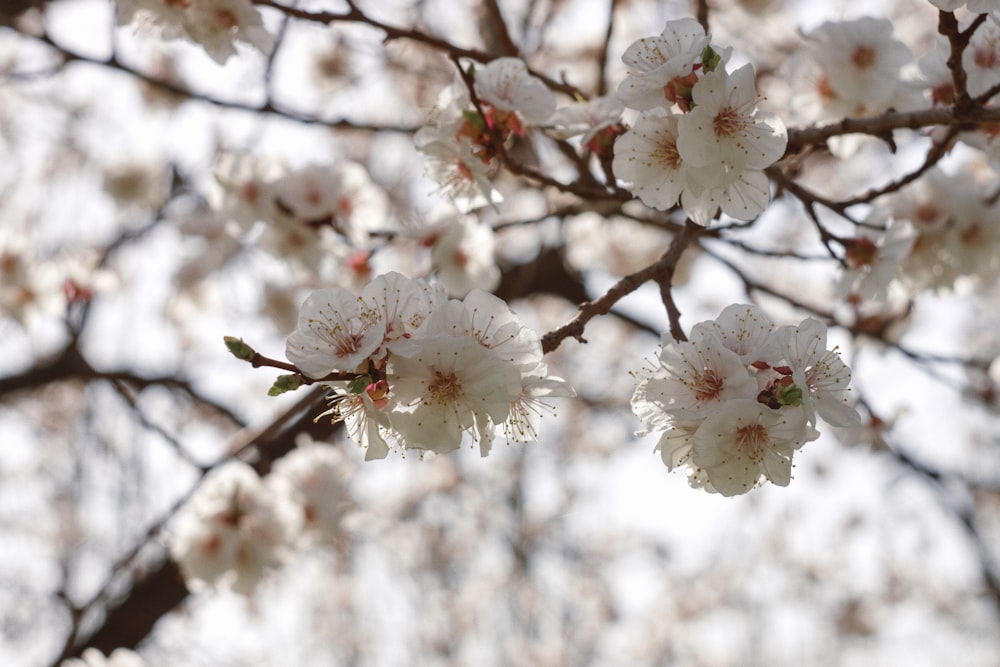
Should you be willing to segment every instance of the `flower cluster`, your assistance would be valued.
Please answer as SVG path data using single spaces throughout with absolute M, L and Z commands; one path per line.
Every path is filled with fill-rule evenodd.
M 235 42 L 239 41 L 254 47 L 264 53 L 270 53 L 274 45 L 274 38 L 265 30 L 260 14 L 250 0 L 124 0 L 117 2 L 117 21 L 119 25 L 134 24 L 151 24 L 165 39 L 183 39 L 192 41 L 203 47 L 208 55 L 222 65 L 236 53 Z
M 632 128 L 615 142 L 613 169 L 615 176 L 630 183 L 631 191 L 648 206 L 664 211 L 680 203 L 687 215 L 696 223 L 707 226 L 719 211 L 744 221 L 759 215 L 770 201 L 769 182 L 763 170 L 782 157 L 787 143 L 787 133 L 778 116 L 757 110 L 755 73 L 749 64 L 728 73 L 725 67 L 727 53 L 714 48 L 700 24 L 691 18 L 668 22 L 661 35 L 638 40 L 628 48 L 622 58 L 631 71 L 617 91 L 624 104 L 642 112 Z
M 178 514 L 170 542 L 171 557 L 178 563 L 189 587 L 193 590 L 209 585 L 246 594 L 254 589 L 268 570 L 281 566 L 298 547 L 335 540 L 350 509 L 346 492 L 349 475 L 347 458 L 334 446 L 301 441 L 309 438 L 300 436 L 299 447 L 281 459 L 266 479 L 261 479 L 253 468 L 239 461 L 231 461 L 212 471 Z
M 889 20 L 865 17 L 848 21 L 825 22 L 806 35 L 808 56 L 792 63 L 793 70 L 790 74 L 795 91 L 792 101 L 793 112 L 807 122 L 850 116 L 875 115 L 891 108 L 904 109 L 911 108 L 918 103 L 915 97 L 917 89 L 903 80 L 902 71 L 913 59 L 910 49 L 903 43 L 893 37 L 893 25 Z
M 457 83 L 444 90 L 439 97 L 434 124 L 418 131 L 415 137 L 417 148 L 427 156 L 426 170 L 463 213 L 502 201 L 500 194 L 493 188 L 491 177 L 499 167 L 498 154 L 501 146 L 514 137 L 524 136 L 528 127 L 541 125 L 547 121 L 556 109 L 555 96 L 540 79 L 529 74 L 523 61 L 516 58 L 500 58 L 473 72 L 477 102 L 475 106 L 465 84 Z
M 880 201 L 866 221 L 872 226 L 886 231 L 865 230 L 860 236 L 847 241 L 845 254 L 849 268 L 841 284 L 851 296 L 874 300 L 886 297 L 889 285 L 895 280 L 913 293 L 928 289 L 944 290 L 954 288 L 959 281 L 976 284 L 995 274 L 1000 266 L 996 250 L 1000 244 L 1000 228 L 995 224 L 997 205 L 975 181 L 975 173 L 967 166 L 953 174 L 946 174 L 938 169 L 930 169 L 926 177 Z
M 815 428 L 818 415 L 833 426 L 855 426 L 861 419 L 846 400 L 851 374 L 837 352 L 826 348 L 826 326 L 811 317 L 796 326 L 776 327 L 762 310 L 752 305 L 731 305 L 715 320 L 694 325 L 689 341 L 675 342 L 665 333 L 657 365 L 642 374 L 632 399 L 633 412 L 649 427 L 644 432 L 665 431 L 657 446 L 668 469 L 687 467 L 691 486 L 730 496 L 745 493 L 765 479 L 783 487 L 790 482 L 793 452 L 819 435 Z
M 343 288 L 324 288 L 311 293 L 301 308 L 297 329 L 287 339 L 286 356 L 305 376 L 325 383 L 332 388 L 330 416 L 344 420 L 350 438 L 367 448 L 366 459 L 384 458 L 388 453 L 387 437 L 402 447 L 445 453 L 459 447 L 466 433 L 478 444 L 483 457 L 490 451 L 496 427 L 502 425 L 509 439 L 525 442 L 537 439 L 538 418 L 545 408 L 544 397 L 572 395 L 572 391 L 562 379 L 548 376 L 538 335 L 525 326 L 501 299 L 475 288 L 463 300 L 449 299 L 442 288 L 394 272 L 376 278 L 358 294 Z

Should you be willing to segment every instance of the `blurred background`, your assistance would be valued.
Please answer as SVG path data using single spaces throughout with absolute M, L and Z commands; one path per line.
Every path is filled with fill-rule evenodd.
M 1000 663 L 1000 437 L 995 386 L 1000 324 L 995 266 L 987 262 L 964 278 L 919 291 L 895 285 L 880 303 L 853 303 L 837 289 L 842 266 L 826 252 L 802 203 L 784 191 L 752 226 L 730 222 L 686 251 L 672 283 L 684 330 L 735 303 L 756 301 L 781 325 L 819 315 L 852 370 L 863 429 L 830 429 L 797 453 L 792 484 L 728 499 L 689 488 L 683 474 L 669 474 L 630 409 L 635 373 L 651 362 L 669 322 L 656 285 L 644 285 L 585 328 L 586 344 L 570 339 L 546 357 L 552 373 L 570 381 L 579 396 L 557 400 L 536 444 L 497 443 L 487 459 L 469 445 L 449 456 L 400 455 L 373 462 L 325 418 L 322 392 L 305 388 L 276 398 L 266 395 L 276 373 L 234 360 L 221 337 L 240 336 L 266 356 L 280 359 L 305 295 L 320 285 L 356 288 L 385 270 L 430 277 L 443 270 L 431 255 L 443 196 L 414 146 L 413 133 L 433 115 L 439 92 L 457 78 L 454 54 L 522 55 L 534 70 L 593 96 L 615 90 L 626 71 L 620 56 L 634 40 L 659 33 L 667 20 L 706 13 L 714 43 L 733 47 L 732 63 L 754 63 L 762 105 L 795 129 L 821 120 L 796 107 L 793 64 L 808 57 L 805 35 L 826 20 L 885 16 L 914 58 L 903 74 L 924 107 L 932 103 L 917 62 L 934 51 L 938 11 L 924 0 L 828 3 L 734 0 L 701 3 L 628 0 L 356 1 L 366 20 L 325 21 L 259 6 L 273 50 L 237 41 L 234 55 L 221 59 L 145 20 L 118 25 L 114 4 L 101 0 L 0 6 L 0 664 L 15 666 L 53 665 L 88 648 L 134 647 L 149 665 L 643 665 L 724 666 L 833 665 L 982 666 Z M 503 171 L 494 180 L 505 201 L 472 214 L 491 231 L 498 293 L 541 335 L 569 321 L 578 305 L 661 256 L 684 220 L 629 201 L 587 199 Z M 248 595 L 222 590 L 189 591 L 166 550 L 177 510 L 209 471 L 234 455 L 265 476 L 288 451 L 316 442 L 337 449 L 343 519 L 334 538 L 299 551 Z M 836 155 L 817 143 L 787 173 L 832 201 L 844 201 L 918 168 L 933 138 L 916 130 L 896 135 L 896 145 L 873 139 Z M 359 164 L 366 180 L 352 204 L 366 216 L 354 236 L 316 216 L 278 223 L 245 206 L 251 185 Z M 1000 191 L 989 151 L 959 145 L 940 161 L 940 168 Z M 573 165 L 548 138 L 526 137 L 511 151 L 559 180 L 573 177 Z M 301 12 L 349 13 L 347 3 L 319 0 L 293 4 Z M 875 199 L 848 208 L 858 219 L 878 211 Z M 377 22 L 420 32 L 388 38 Z M 848 223 L 826 208 L 820 213 L 832 229 Z

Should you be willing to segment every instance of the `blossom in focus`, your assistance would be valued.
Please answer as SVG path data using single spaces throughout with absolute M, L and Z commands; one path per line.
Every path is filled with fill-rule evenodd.
M 336 370 L 352 371 L 363 365 L 382 343 L 384 338 L 384 323 L 372 309 L 349 290 L 342 288 L 325 288 L 312 292 L 300 310 L 298 327 L 286 340 L 286 356 L 306 375 L 315 379 L 321 378 Z
M 344 421 L 348 436 L 367 450 L 366 460 L 385 458 L 391 446 L 445 453 L 458 448 L 466 436 L 478 444 L 483 457 L 489 452 L 498 427 L 520 442 L 537 438 L 537 416 L 552 409 L 544 402 L 545 397 L 572 396 L 574 391 L 561 379 L 547 375 L 539 335 L 524 325 L 504 301 L 480 289 L 472 289 L 463 300 L 449 299 L 441 288 L 391 272 L 376 278 L 357 295 L 343 288 L 316 290 L 302 307 L 298 329 L 287 338 L 286 354 L 302 373 L 317 380 L 338 369 L 345 379 L 328 380 L 330 409 L 321 415 Z
M 847 400 L 851 375 L 850 370 L 836 351 L 827 349 L 827 330 L 825 325 L 813 318 L 807 318 L 795 327 L 783 327 L 776 339 L 778 352 L 776 365 L 786 367 L 792 371 L 791 377 L 794 385 L 802 389 L 802 403 L 807 419 L 814 424 L 816 413 L 832 426 L 851 427 L 860 424 L 860 416 Z
M 701 423 L 693 436 L 692 461 L 704 471 L 713 488 L 723 495 L 730 496 L 745 493 L 758 484 L 761 477 L 779 486 L 787 486 L 791 478 L 792 457 L 795 449 L 808 439 L 814 439 L 818 434 L 808 428 L 801 408 L 776 411 L 753 400 L 744 399 L 728 402 Z
M 631 191 L 645 204 L 659 210 L 667 210 L 676 205 L 687 184 L 687 167 L 677 148 L 678 134 L 678 117 L 674 115 L 665 115 L 661 112 L 652 112 L 641 116 L 632 128 L 618 139 L 615 145 L 612 167 L 616 177 L 631 183 Z
M 738 304 L 727 307 L 716 320 L 697 323 L 691 330 L 690 341 L 675 342 L 665 333 L 657 365 L 641 374 L 632 399 L 632 411 L 647 427 L 637 433 L 664 432 L 656 446 L 668 470 L 686 469 L 690 486 L 729 496 L 744 493 L 765 479 L 782 486 L 789 484 L 793 452 L 819 435 L 815 428 L 817 415 L 834 426 L 854 426 L 861 420 L 846 400 L 851 373 L 836 351 L 826 349 L 826 327 L 816 319 L 807 319 L 797 326 L 776 327 L 758 306 Z
M 692 95 L 697 106 L 679 119 L 677 149 L 684 161 L 695 167 L 711 167 L 724 171 L 762 170 L 781 158 L 787 144 L 787 133 L 783 124 L 776 115 L 758 110 L 754 71 L 751 65 L 746 65 L 729 74 L 719 68 L 705 75 L 693 89 Z
M 695 19 L 687 18 L 668 22 L 659 36 L 643 38 L 630 45 L 621 58 L 629 68 L 629 74 L 618 87 L 618 96 L 626 106 L 639 110 L 646 110 L 658 107 L 668 108 L 675 103 L 680 103 L 684 109 L 691 88 L 697 80 L 696 68 L 701 66 L 702 55 L 711 40 L 702 27 Z
M 703 328 L 700 335 L 690 341 L 675 342 L 665 333 L 657 368 L 649 377 L 642 380 L 636 390 L 636 395 L 640 401 L 652 403 L 675 421 L 683 423 L 697 421 L 716 411 L 721 404 L 739 398 L 755 398 L 758 390 L 757 383 L 737 354 L 725 348 L 721 340 Z

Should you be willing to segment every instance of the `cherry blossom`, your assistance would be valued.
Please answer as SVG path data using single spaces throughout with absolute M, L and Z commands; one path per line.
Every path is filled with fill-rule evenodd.
M 492 228 L 471 216 L 450 216 L 436 225 L 439 229 L 435 235 L 431 248 L 431 264 L 437 278 L 451 296 L 463 297 L 472 289 L 494 290 L 500 283 L 500 270 L 495 258 L 495 239 Z
M 186 0 L 182 2 L 162 0 L 125 0 L 117 3 L 117 19 L 119 25 L 134 23 L 148 23 L 157 27 L 163 37 L 169 39 L 188 39 L 202 46 L 208 55 L 221 65 L 237 53 L 234 42 L 238 41 L 252 46 L 264 53 L 270 53 L 274 45 L 273 37 L 265 30 L 260 14 L 249 0 Z
M 943 11 L 954 11 L 964 5 L 971 13 L 986 13 L 996 11 L 1000 11 L 1000 0 L 929 0 L 934 6 Z
M 353 293 L 343 288 L 325 288 L 314 292 L 307 298 L 300 311 L 298 327 L 287 339 L 286 355 L 304 374 L 314 378 L 321 378 L 336 370 L 352 371 L 363 365 L 384 341 L 385 321 Z
M 395 357 L 390 361 L 389 373 L 395 378 L 391 385 L 398 405 L 389 416 L 391 427 L 403 437 L 406 447 L 446 453 L 460 447 L 463 432 L 483 429 L 484 420 L 489 420 L 494 424 L 503 422 L 509 415 L 511 403 L 521 396 L 520 374 L 515 366 L 493 354 L 473 339 L 466 337 L 435 336 L 421 340 L 419 352 L 411 358 Z M 489 443 L 481 443 L 484 457 L 489 450 Z
M 211 473 L 178 514 L 170 545 L 171 555 L 180 566 L 189 588 L 196 589 L 208 584 L 245 593 L 253 590 L 268 568 L 276 567 L 284 561 L 296 521 L 288 506 L 265 486 L 252 468 L 243 462 L 231 461 Z
M 792 457 L 795 449 L 804 442 L 818 437 L 818 433 L 807 425 L 801 409 L 775 411 L 753 400 L 728 401 L 703 421 L 693 435 L 692 460 L 705 473 L 713 488 L 726 497 L 745 493 L 758 484 L 762 477 L 779 486 L 787 486 L 791 478 Z
M 523 60 L 508 57 L 494 60 L 485 66 L 475 70 L 475 88 L 477 96 L 490 105 L 493 109 L 503 112 L 516 114 L 525 125 L 540 125 L 546 123 L 556 109 L 555 96 L 542 81 L 529 73 Z
M 823 73 L 819 92 L 821 97 L 838 100 L 845 108 L 853 108 L 853 115 L 870 114 L 885 110 L 890 107 L 903 108 L 911 105 L 899 97 L 905 92 L 901 69 L 914 58 L 906 45 L 892 37 L 893 25 L 889 20 L 866 17 L 853 20 L 823 23 L 807 35 L 814 61 L 820 65 Z
M 802 396 L 805 415 L 810 423 L 815 423 L 815 413 L 833 426 L 848 427 L 860 425 L 860 418 L 856 410 L 847 401 L 851 376 L 850 370 L 836 351 L 827 349 L 827 327 L 815 318 L 808 318 L 795 327 L 783 327 L 779 347 L 782 351 L 782 361 L 792 372 L 791 376 L 795 386 L 806 390 Z
M 696 68 L 701 66 L 702 55 L 710 41 L 702 26 L 692 18 L 669 21 L 659 36 L 643 38 L 630 45 L 621 58 L 631 72 L 618 86 L 618 95 L 626 106 L 640 110 L 647 110 L 656 107 L 668 108 L 674 103 L 683 101 L 697 79 Z
M 744 493 L 757 484 L 762 476 L 781 486 L 789 484 L 793 451 L 819 436 L 814 427 L 817 414 L 832 425 L 850 427 L 861 423 L 858 414 L 846 400 L 851 373 L 835 350 L 826 350 L 826 327 L 816 319 L 806 319 L 799 325 L 776 328 L 764 311 L 755 305 L 735 304 L 724 309 L 717 319 L 694 324 L 688 342 L 676 342 L 664 334 L 658 365 L 640 374 L 632 400 L 633 413 L 647 426 L 637 434 L 664 431 L 656 447 L 668 470 L 686 469 L 690 486 L 729 496 Z
M 633 405 L 650 403 L 675 421 L 686 422 L 701 420 L 724 402 L 738 398 L 754 398 L 757 394 L 757 384 L 738 355 L 725 347 L 720 339 L 705 329 L 700 329 L 691 341 L 675 343 L 665 333 L 657 369 L 640 381 L 633 398 Z
M 678 150 L 678 116 L 656 111 L 641 116 L 632 128 L 617 140 L 614 151 L 613 170 L 616 176 L 630 183 L 632 192 L 645 204 L 660 210 L 666 210 L 676 205 L 687 184 L 687 167 Z
M 334 541 L 343 528 L 342 524 L 350 511 L 348 488 L 351 468 L 342 449 L 325 443 L 316 443 L 303 434 L 297 438 L 297 448 L 276 462 L 268 481 L 277 493 L 284 494 L 300 509 L 302 530 L 299 534 L 304 543 Z

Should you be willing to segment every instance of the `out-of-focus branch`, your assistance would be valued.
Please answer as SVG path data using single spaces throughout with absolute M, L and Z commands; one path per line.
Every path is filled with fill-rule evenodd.
M 57 356 L 27 369 L 17 374 L 0 379 L 0 400 L 6 395 L 40 388 L 51 383 L 75 380 L 88 381 L 98 381 L 102 380 L 127 385 L 140 390 L 150 387 L 159 386 L 184 394 L 197 403 L 203 405 L 224 416 L 235 425 L 244 426 L 243 420 L 228 407 L 199 393 L 191 383 L 184 379 L 169 375 L 146 377 L 128 370 L 112 371 L 103 371 L 93 368 L 74 345 L 70 345 Z
M 411 133 L 416 131 L 416 127 L 367 123 L 346 119 L 327 119 L 282 107 L 269 98 L 260 104 L 255 104 L 225 99 L 194 91 L 179 83 L 156 77 L 121 60 L 114 54 L 107 58 L 97 58 L 80 53 L 58 43 L 47 32 L 39 35 L 27 34 L 23 36 L 41 41 L 56 51 L 62 60 L 58 65 L 39 73 L 23 73 L 13 72 L 5 77 L 14 80 L 31 80 L 43 75 L 53 74 L 69 63 L 77 62 L 105 68 L 125 73 L 152 87 L 188 100 L 202 102 L 222 108 L 280 117 L 307 125 L 321 125 L 341 130 L 350 130 L 370 132 L 385 130 Z
M 107 584 L 89 601 L 78 609 L 72 609 L 71 614 L 76 622 L 60 656 L 51 664 L 55 667 L 67 657 L 80 656 L 85 648 L 94 647 L 106 654 L 120 647 L 133 648 L 147 636 L 157 621 L 186 599 L 188 592 L 177 565 L 163 554 L 157 564 L 135 567 L 136 560 L 159 536 L 163 528 L 198 486 L 197 484 L 153 525 L 132 549 L 117 561 Z M 325 390 L 314 389 L 260 431 L 247 436 L 238 436 L 230 448 L 233 454 L 251 458 L 250 463 L 260 475 L 268 474 L 273 462 L 295 448 L 296 435 L 306 432 L 317 440 L 328 440 L 340 426 L 328 420 L 314 421 L 314 416 L 323 404 Z M 107 613 L 96 629 L 84 637 L 79 636 L 79 622 L 87 615 L 103 610 Z M 129 591 L 121 600 L 113 601 L 113 593 L 123 573 L 131 580 Z M 217 466 L 231 458 L 226 456 Z

